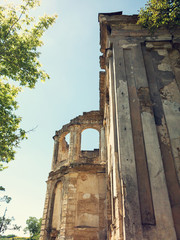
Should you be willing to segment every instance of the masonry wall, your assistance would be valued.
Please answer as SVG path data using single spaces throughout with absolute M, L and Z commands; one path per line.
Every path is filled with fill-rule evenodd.
M 180 80 L 179 67 L 180 58 L 179 53 L 179 31 L 175 32 L 173 38 L 167 30 L 162 29 L 153 36 L 136 25 L 137 16 L 123 16 L 121 12 L 111 14 L 100 14 L 99 18 L 101 29 L 101 50 L 104 55 L 100 58 L 101 66 L 106 71 L 100 73 L 101 99 L 101 104 L 100 106 L 106 120 L 106 130 L 108 158 L 109 202 L 108 203 L 109 208 L 108 221 L 108 239 L 162 239 L 180 239 L 180 193 L 179 178 L 180 170 L 179 165 L 180 161 L 179 157 L 180 137 L 180 105 L 179 84 Z
M 95 240 L 106 239 L 107 233 L 107 217 L 106 210 L 107 206 L 106 201 L 106 167 L 105 169 L 106 154 L 104 136 L 104 128 L 102 124 L 102 116 L 99 111 L 92 111 L 74 119 L 60 130 L 56 132 L 54 139 L 55 143 L 52 164 L 52 168 L 47 181 L 47 190 L 42 223 L 40 239 L 45 240 L 55 239 L 64 240 Z M 96 129 L 99 133 L 99 149 L 95 149 L 91 151 L 81 151 L 81 133 L 88 128 Z M 69 145 L 66 141 L 66 135 L 70 133 L 70 140 Z

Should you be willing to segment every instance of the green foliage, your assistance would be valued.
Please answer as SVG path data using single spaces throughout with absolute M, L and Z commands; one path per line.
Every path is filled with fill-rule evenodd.
M 7 230 L 19 230 L 20 228 L 20 226 L 15 225 L 17 224 L 12 224 L 12 221 L 16 220 L 12 217 L 10 218 L 6 218 L 5 215 L 2 217 L 0 217 L 0 233 L 3 233 Z
M 29 240 L 29 238 L 25 237 L 17 237 L 16 235 L 12 235 L 2 236 L 0 234 L 0 239 L 5 240 Z
M 3 240 L 7 239 L 8 239 L 8 240 L 13 238 L 17 236 L 13 234 L 10 235 L 4 236 L 0 236 L 0 239 L 5 239 Z
M 11 240 L 29 240 L 29 238 L 26 237 L 14 237 L 14 238 L 12 238 Z M 9 240 L 10 240 L 10 239 Z
M 10 240 L 29 240 L 29 238 L 25 237 L 15 237 Z
M 161 27 L 165 27 L 171 31 L 177 26 L 180 26 L 180 1 L 178 0 L 149 0 L 144 8 L 141 9 L 139 15 L 138 24 L 142 25 L 142 27 L 149 29 L 152 33 L 156 30 Z
M 5 240 L 30 240 L 30 238 L 26 237 L 16 237 L 18 236 L 11 234 L 13 235 L 6 235 L 8 236 L 3 235 L 5 236 L 0 235 L 0 239 Z
M 17 108 L 17 103 L 15 99 L 18 93 L 19 89 L 16 87 L 12 86 L 8 83 L 4 83 L 0 78 L 0 169 L 1 171 L 4 167 L 3 166 L 3 162 L 8 162 L 14 158 L 15 151 L 13 147 L 17 147 L 19 145 L 20 141 L 26 137 L 25 132 L 25 131 L 18 127 L 21 120 L 21 118 L 16 116 L 14 112 Z
M 52 25 L 56 17 L 54 16 L 51 17 L 46 15 L 42 17 L 41 16 L 36 24 L 34 18 L 29 16 L 29 10 L 39 4 L 39 1 L 35 0 L 23 0 L 23 4 L 17 7 L 15 7 L 11 4 L 5 7 L 0 6 L 0 57 L 1 55 L 0 64 L 0 76 L 7 77 L 20 82 L 20 85 L 25 86 L 32 88 L 34 87 L 38 79 L 44 80 L 49 77 L 41 68 L 41 64 L 39 63 L 38 58 L 40 54 L 37 50 L 38 47 L 42 46 L 43 42 L 40 40 L 45 30 L 49 28 L 50 25 Z
M 30 235 L 30 238 L 33 240 L 38 240 L 40 235 L 41 225 L 42 219 L 40 219 L 42 218 L 38 219 L 35 217 L 28 217 L 30 218 L 26 220 L 27 227 L 24 230 L 25 234 L 28 231 Z
M 9 161 L 14 159 L 15 154 L 15 150 L 19 145 L 22 139 L 26 138 L 26 134 L 24 130 L 20 128 L 21 117 L 16 116 L 15 112 L 18 107 L 16 99 L 17 95 L 21 90 L 21 88 L 12 85 L 9 80 L 13 80 L 19 83 L 20 86 L 25 86 L 33 89 L 38 80 L 45 81 L 49 76 L 45 71 L 41 69 L 41 65 L 38 59 L 40 55 L 38 48 L 42 46 L 43 42 L 40 40 L 44 32 L 55 22 L 56 16 L 48 16 L 46 15 L 39 18 L 37 22 L 36 18 L 30 17 L 30 10 L 39 5 L 39 0 L 22 0 L 22 4 L 18 6 L 14 6 L 13 3 L 8 5 L 0 6 L 0 170 L 4 169 L 3 164 L 4 162 L 8 163 Z
M 15 225 L 17 224 L 12 224 L 12 221 L 14 221 L 14 217 L 8 218 L 6 217 L 7 207 L 4 212 L 3 216 L 0 216 L 0 234 L 2 234 L 7 230 L 19 230 L 20 228 L 20 226 Z M 0 202 L 10 203 L 9 202 L 11 201 L 11 197 L 5 196 L 0 198 Z

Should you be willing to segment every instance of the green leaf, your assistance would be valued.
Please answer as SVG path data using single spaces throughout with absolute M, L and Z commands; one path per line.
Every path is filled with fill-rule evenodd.
M 0 6 L 0 170 L 6 168 L 3 164 L 15 159 L 15 150 L 23 139 L 27 138 L 26 131 L 20 128 L 21 117 L 17 116 L 16 113 L 18 106 L 16 99 L 18 94 L 22 89 L 19 87 L 15 87 L 7 81 L 13 80 L 19 83 L 19 86 L 34 88 L 38 81 L 44 81 L 49 78 L 49 75 L 43 70 L 39 61 L 38 60 L 40 53 L 37 49 L 43 45 L 41 38 L 46 30 L 53 25 L 57 16 L 43 16 L 38 19 L 31 17 L 29 11 L 33 8 L 39 6 L 39 0 L 23 0 L 23 4 L 19 6 L 14 6 L 13 4 Z
M 180 26 L 180 20 L 179 22 L 180 16 L 180 1 L 178 0 L 149 0 L 145 7 L 145 8 L 140 9 L 139 16 L 137 24 L 139 24 L 143 27 L 148 29 L 152 33 L 156 30 L 161 27 L 164 27 L 171 31 L 177 27 L 178 26 Z

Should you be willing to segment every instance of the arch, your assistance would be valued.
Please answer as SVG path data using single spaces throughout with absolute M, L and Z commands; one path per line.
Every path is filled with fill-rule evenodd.
M 90 128 L 86 128 L 82 130 L 81 135 L 81 151 L 94 151 L 95 149 L 99 149 L 99 137 L 100 139 L 99 130 L 97 128 L 93 127 L 88 127 Z
M 51 238 L 53 238 L 54 235 L 57 235 L 60 229 L 60 225 L 62 216 L 62 190 L 63 186 L 62 181 L 58 181 L 55 185 L 53 190 L 51 206 L 50 223 L 51 232 L 50 233 Z

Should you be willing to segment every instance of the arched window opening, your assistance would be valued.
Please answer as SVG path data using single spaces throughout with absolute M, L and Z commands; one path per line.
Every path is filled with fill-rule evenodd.
M 97 130 L 93 129 L 87 129 L 83 131 L 81 135 L 81 151 L 93 151 L 99 149 L 99 132 Z

